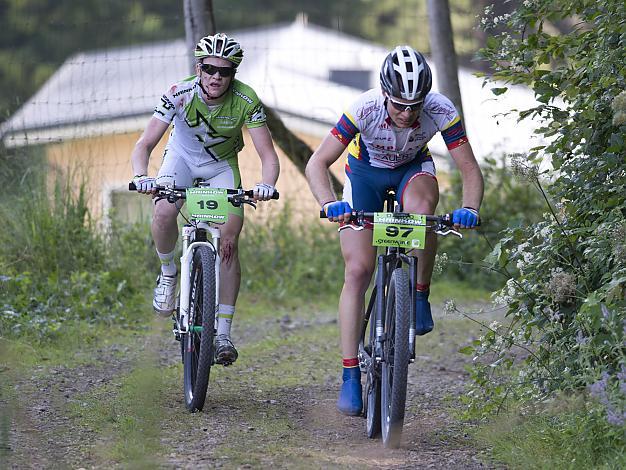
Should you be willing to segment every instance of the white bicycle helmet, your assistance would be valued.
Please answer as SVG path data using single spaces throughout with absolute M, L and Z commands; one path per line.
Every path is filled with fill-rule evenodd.
M 222 32 L 204 37 L 197 44 L 194 54 L 197 60 L 207 57 L 219 57 L 227 60 L 233 63 L 235 68 L 240 64 L 243 58 L 243 51 L 239 43 Z
M 410 101 L 418 101 L 423 100 L 432 87 L 432 73 L 423 55 L 409 46 L 404 46 L 397 46 L 393 51 L 388 54 L 383 63 L 380 74 L 380 81 L 382 90 L 390 96 Z

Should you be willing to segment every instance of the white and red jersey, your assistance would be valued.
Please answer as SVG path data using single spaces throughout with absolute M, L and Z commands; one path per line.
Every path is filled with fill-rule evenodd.
M 379 89 L 372 89 L 359 96 L 343 115 L 330 132 L 347 147 L 351 156 L 375 168 L 395 168 L 417 159 L 423 160 L 431 158 L 427 147 L 428 143 L 437 132 L 441 133 L 448 148 L 453 149 L 467 142 L 466 134 L 457 111 L 451 101 L 443 95 L 433 92 L 427 93 L 423 107 L 413 126 L 406 128 L 399 128 L 394 125 L 385 107 L 385 98 Z

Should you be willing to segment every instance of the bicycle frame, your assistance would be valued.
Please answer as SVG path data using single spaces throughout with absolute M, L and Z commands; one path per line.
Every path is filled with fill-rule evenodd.
M 215 309 L 219 305 L 220 265 L 220 240 L 221 236 L 219 227 L 211 225 L 207 222 L 197 222 L 185 224 L 182 229 L 182 254 L 180 260 L 181 271 L 180 276 L 180 280 L 179 317 L 177 323 L 178 331 L 174 332 L 179 334 L 188 332 L 189 326 L 189 306 L 190 302 L 189 293 L 190 293 L 189 284 L 191 276 L 191 265 L 195 249 L 200 246 L 204 245 L 209 247 L 215 253 L 215 278 L 216 282 L 215 297 Z M 196 241 L 196 234 L 200 231 L 204 231 L 209 233 L 211 237 L 211 241 Z
M 387 295 L 387 285 L 392 271 L 403 264 L 407 265 L 409 273 L 410 291 L 414 293 L 417 277 L 417 260 L 415 256 L 407 254 L 405 248 L 387 247 L 384 254 L 377 255 L 377 266 L 375 280 L 375 284 L 365 316 L 364 321 L 362 339 L 371 318 L 372 310 L 374 310 L 375 348 L 371 356 L 378 364 L 385 361 L 383 344 L 385 340 L 384 330 Z M 416 335 L 415 320 L 415 303 L 411 301 L 410 310 L 409 347 L 411 363 L 415 361 L 415 339 Z M 392 193 L 387 193 L 386 208 L 388 212 L 396 212 L 400 207 L 396 204 Z M 376 303 L 372 303 L 375 297 Z

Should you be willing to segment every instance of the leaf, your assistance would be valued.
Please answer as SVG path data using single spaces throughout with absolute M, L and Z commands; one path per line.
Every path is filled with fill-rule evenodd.
M 507 90 L 508 92 L 508 87 L 498 87 L 496 88 L 491 88 L 492 93 L 497 96 L 500 95 L 504 94 Z

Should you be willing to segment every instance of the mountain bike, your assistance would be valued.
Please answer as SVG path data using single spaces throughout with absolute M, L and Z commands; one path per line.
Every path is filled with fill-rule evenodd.
M 214 188 L 199 180 L 196 187 L 156 186 L 155 200 L 165 199 L 172 204 L 181 200 L 186 201 L 189 215 L 181 229 L 182 252 L 180 260 L 180 287 L 177 297 L 176 307 L 172 315 L 174 326 L 173 331 L 175 338 L 181 345 L 181 356 L 184 370 L 183 384 L 186 408 L 192 412 L 202 410 L 205 402 L 211 367 L 215 362 L 215 351 L 214 342 L 217 325 L 216 312 L 219 304 L 220 266 L 220 227 L 228 218 L 228 205 L 238 206 L 245 204 L 256 207 L 252 190 Z M 280 195 L 276 191 L 271 199 L 278 199 Z M 128 189 L 136 190 L 135 185 L 131 182 Z
M 377 255 L 375 282 L 370 295 L 361 330 L 358 352 L 360 370 L 366 377 L 363 400 L 368 438 L 376 438 L 381 432 L 385 447 L 394 448 L 399 447 L 404 420 L 407 388 L 408 365 L 415 361 L 416 325 L 415 287 L 417 276 L 417 258 L 408 252 L 414 249 L 424 249 L 426 232 L 431 231 L 443 236 L 452 234 L 462 238 L 462 234 L 453 229 L 451 214 L 433 216 L 404 213 L 395 200 L 394 190 L 387 190 L 385 204 L 386 212 L 376 212 L 353 211 L 350 221 L 360 229 L 373 223 L 373 245 L 385 247 L 385 252 Z

